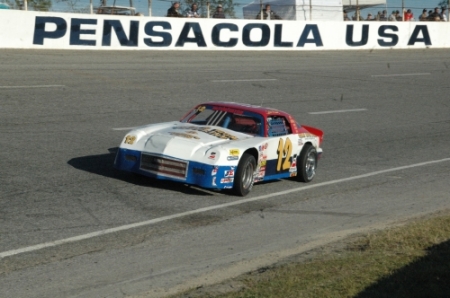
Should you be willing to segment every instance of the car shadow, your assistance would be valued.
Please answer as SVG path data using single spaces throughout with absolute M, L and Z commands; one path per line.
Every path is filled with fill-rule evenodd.
M 398 270 L 388 277 L 381 279 L 374 284 L 370 286 L 354 297 L 360 298 L 389 297 L 450 297 L 450 240 L 447 241 L 436 245 L 429 248 L 426 255 L 420 258 L 416 261 Z
M 77 157 L 69 160 L 68 164 L 76 169 L 84 171 L 109 178 L 120 180 L 125 182 L 144 187 L 148 187 L 176 191 L 184 194 L 191 195 L 212 196 L 213 194 L 209 191 L 204 190 L 194 187 L 192 187 L 186 184 L 163 180 L 159 180 L 139 175 L 118 170 L 114 168 L 114 161 L 118 148 L 114 147 L 107 150 L 110 152 L 106 154 Z

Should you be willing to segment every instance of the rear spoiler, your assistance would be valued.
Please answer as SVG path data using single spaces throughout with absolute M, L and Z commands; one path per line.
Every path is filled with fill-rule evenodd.
M 302 128 L 306 130 L 312 134 L 313 134 L 319 137 L 320 141 L 319 147 L 321 143 L 322 144 L 323 139 L 323 135 L 324 135 L 323 131 L 317 128 L 311 127 L 312 126 L 301 125 Z

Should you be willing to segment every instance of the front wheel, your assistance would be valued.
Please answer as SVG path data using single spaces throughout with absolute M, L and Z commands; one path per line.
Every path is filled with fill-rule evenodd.
M 251 190 L 254 182 L 253 177 L 254 173 L 256 169 L 256 161 L 253 155 L 246 153 L 244 153 L 239 162 L 234 180 L 233 190 L 236 195 L 242 196 L 246 196 Z
M 317 150 L 310 144 L 306 144 L 303 149 L 301 153 L 297 159 L 297 180 L 301 182 L 309 182 L 313 180 L 317 166 Z

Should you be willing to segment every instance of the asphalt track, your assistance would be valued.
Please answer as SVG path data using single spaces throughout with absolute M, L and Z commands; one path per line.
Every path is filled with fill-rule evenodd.
M 416 216 L 450 208 L 450 61 L 449 50 L 332 52 L 200 52 L 120 52 L 1 50 L 0 87 L 0 297 L 88 297 L 163 296 L 186 288 L 208 284 L 273 262 L 285 256 L 303 251 L 353 233 L 386 226 Z M 324 153 L 315 179 L 310 185 L 284 180 L 256 185 L 250 195 L 244 199 L 225 192 L 215 192 L 179 184 L 152 180 L 119 172 L 113 169 L 114 152 L 128 128 L 144 124 L 178 119 L 193 105 L 206 100 L 234 101 L 274 107 L 291 112 L 299 122 L 325 130 Z

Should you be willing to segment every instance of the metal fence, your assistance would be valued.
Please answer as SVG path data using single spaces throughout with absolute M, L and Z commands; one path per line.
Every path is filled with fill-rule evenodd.
M 449 17 L 447 8 L 450 0 L 386 0 L 385 4 L 373 6 L 366 6 L 364 0 L 344 0 L 344 6 L 337 6 L 315 5 L 313 0 L 259 0 L 254 1 L 244 0 L 199 0 L 198 4 L 200 16 L 206 18 L 212 17 L 218 6 L 223 6 L 226 18 L 241 19 L 267 19 L 264 9 L 266 4 L 270 4 L 277 17 L 267 17 L 271 19 L 302 20 L 308 21 L 333 20 L 340 19 L 348 21 L 448 21 Z M 134 14 L 157 17 L 165 17 L 173 2 L 169 0 L 0 0 L 0 8 L 8 9 L 84 13 L 88 14 L 103 13 L 134 15 Z M 182 0 L 179 12 L 186 17 L 191 3 L 196 0 Z M 108 11 L 102 10 L 105 6 L 114 8 Z M 123 9 L 113 9 L 119 6 Z M 330 19 L 330 15 L 335 16 Z

